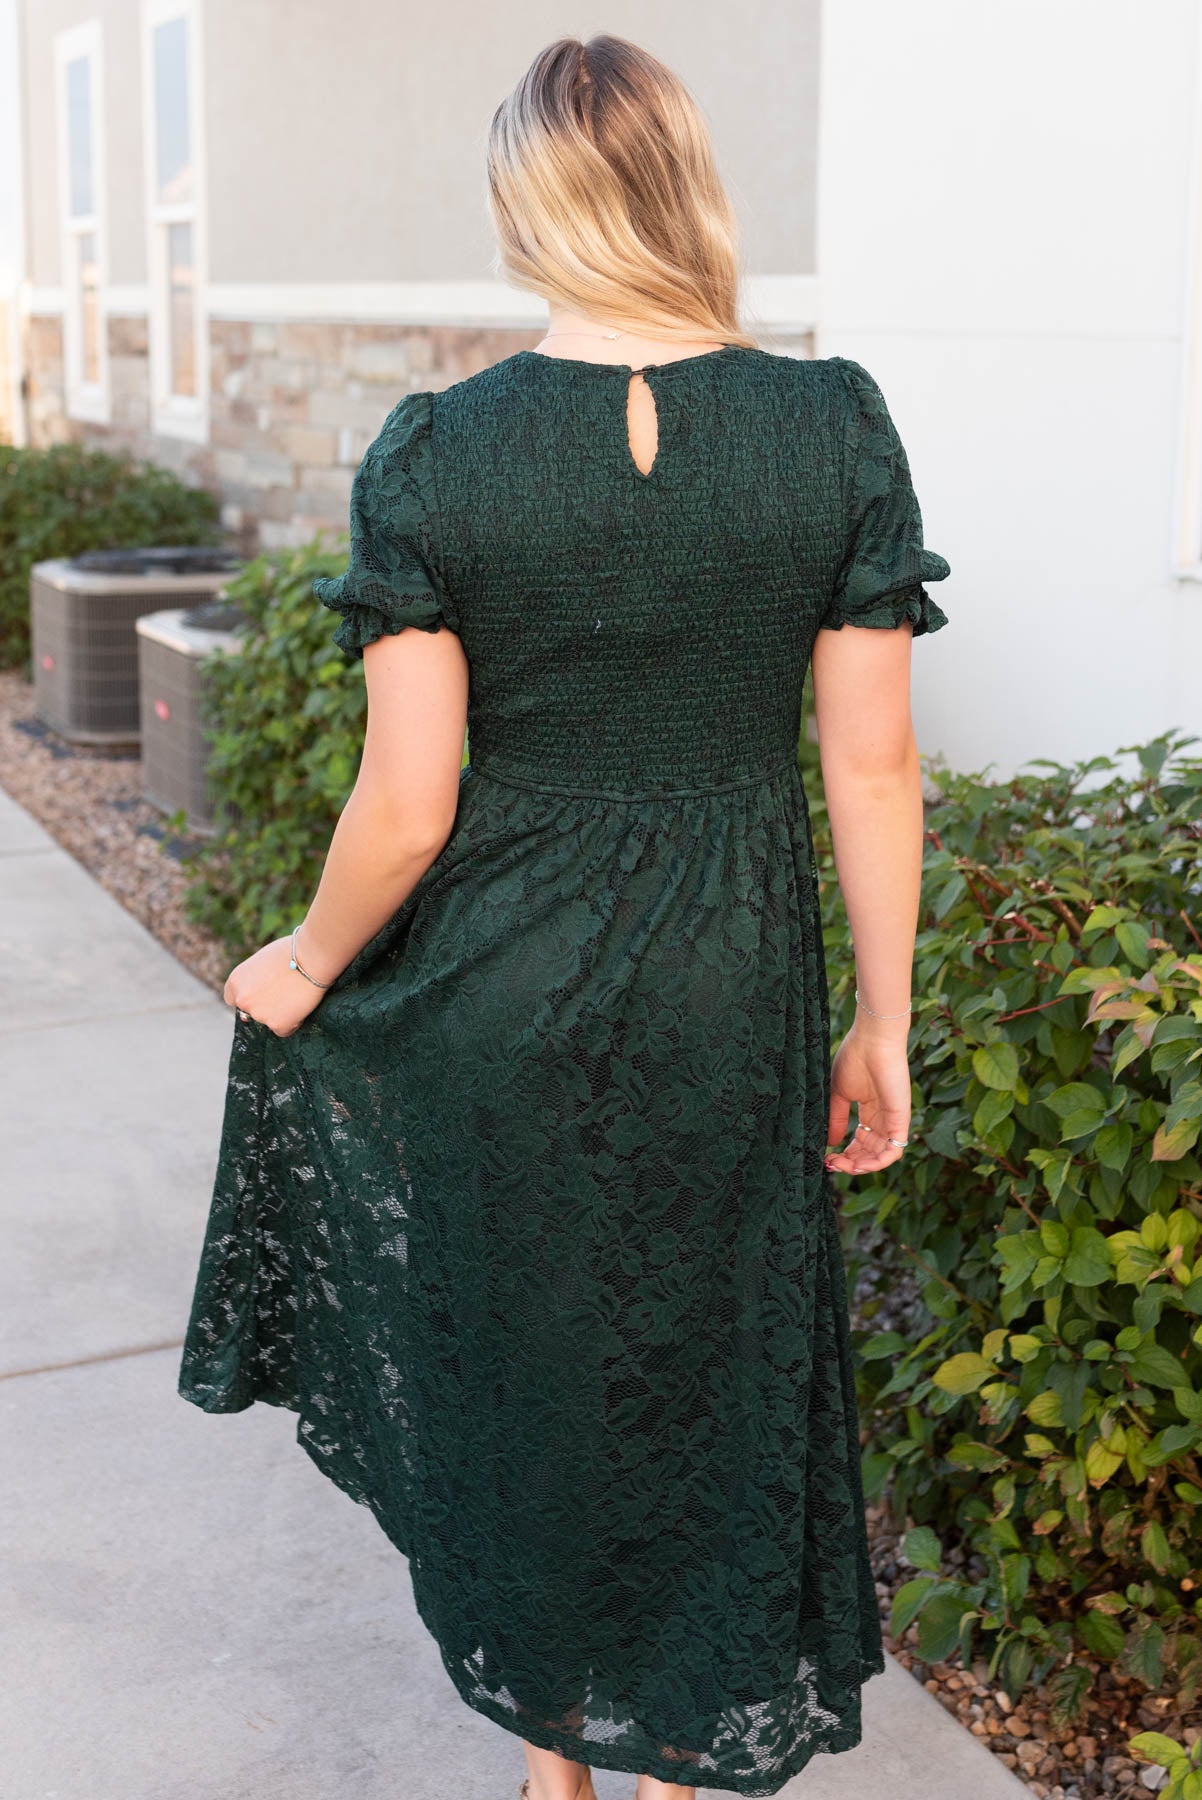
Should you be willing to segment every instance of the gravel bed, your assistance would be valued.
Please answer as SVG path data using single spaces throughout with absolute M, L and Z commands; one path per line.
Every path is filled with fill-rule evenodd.
M 35 719 L 32 686 L 18 674 L 0 672 L 0 787 L 4 788 L 191 972 L 220 995 L 231 961 L 218 942 L 187 919 L 182 906 L 188 875 L 182 861 L 195 845 L 165 833 L 162 814 L 141 796 L 138 753 L 109 753 L 71 745 Z M 1015 1706 L 988 1676 L 985 1662 L 924 1664 L 915 1655 L 916 1623 L 896 1642 L 887 1630 L 893 1595 L 915 1572 L 900 1552 L 904 1531 L 893 1527 L 884 1503 L 867 1508 L 870 1551 L 886 1645 L 900 1663 L 1041 1800 L 1092 1800 L 1157 1791 L 1167 1780 L 1164 1772 L 1127 1756 L 1126 1738 L 1139 1730 L 1158 1729 L 1191 1743 L 1202 1733 L 1202 1725 L 1180 1726 L 1167 1698 L 1149 1696 L 1141 1685 L 1097 1664 L 1093 1694 L 1082 1717 L 1072 1727 L 1052 1724 L 1047 1690 L 1033 1688 Z M 894 1296 L 897 1328 L 903 1328 L 908 1299 L 902 1282 Z
M 1015 1705 L 988 1675 L 986 1661 L 978 1660 L 966 1669 L 960 1660 L 926 1665 L 916 1656 L 917 1624 L 911 1624 L 898 1642 L 888 1632 L 888 1616 L 894 1592 L 917 1572 L 902 1557 L 901 1542 L 906 1532 L 894 1528 L 883 1505 L 868 1507 L 870 1553 L 887 1647 L 930 1693 L 1042 1800 L 1100 1800 L 1104 1796 L 1144 1796 L 1165 1786 L 1168 1774 L 1157 1766 L 1137 1761 L 1127 1754 L 1127 1739 L 1140 1731 L 1157 1730 L 1190 1744 L 1202 1736 L 1202 1723 L 1182 1724 L 1169 1697 L 1150 1695 L 1140 1682 L 1127 1679 L 1082 1652 L 1074 1660 L 1094 1670 L 1093 1690 L 1080 1717 L 1071 1726 L 1052 1724 L 1050 1696 L 1042 1685 L 1027 1690 Z M 944 1573 L 956 1573 L 954 1552 Z

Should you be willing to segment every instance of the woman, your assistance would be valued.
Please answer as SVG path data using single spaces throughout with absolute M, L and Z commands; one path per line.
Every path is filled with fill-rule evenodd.
M 859 1742 L 861 1685 L 884 1663 L 863 1515 L 846 1291 L 830 1172 L 875 1173 L 903 1156 L 912 1104 L 906 1051 L 921 842 L 920 778 L 907 698 L 911 638 L 946 622 L 921 585 L 950 571 L 926 549 L 904 452 L 873 377 L 842 357 L 807 362 L 761 351 L 737 325 L 734 230 L 698 110 L 674 75 L 634 44 L 604 35 L 547 47 L 493 118 L 487 176 L 503 271 L 550 303 L 542 341 L 444 390 L 403 396 L 355 475 L 347 571 L 314 584 L 348 656 L 362 657 L 370 705 L 361 770 L 303 922 L 238 965 L 225 986 L 236 1016 L 220 1162 L 180 1376 L 183 1397 L 214 1413 L 265 1401 L 297 1410 L 299 1443 L 408 1556 L 417 1607 L 462 1698 L 525 1742 L 525 1800 L 592 1796 L 590 1766 L 637 1773 L 638 1800 L 689 1800 L 698 1787 L 771 1796 L 816 1753 Z M 859 1010 L 832 1068 L 813 850 L 797 758 L 803 676 L 811 659 L 826 790 L 856 957 Z

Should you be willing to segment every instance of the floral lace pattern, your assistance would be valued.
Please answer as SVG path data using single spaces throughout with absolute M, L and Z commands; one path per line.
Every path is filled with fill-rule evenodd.
M 380 434 L 368 448 L 355 474 L 349 510 L 350 546 L 347 568 L 341 576 L 315 579 L 312 590 L 322 603 L 344 615 L 333 639 L 349 656 L 361 658 L 366 644 L 411 625 L 432 632 L 443 625 L 458 629 L 453 603 L 437 573 L 437 505 L 428 450 L 432 417 L 431 394 L 423 392 L 406 396 L 390 414 Z
M 406 625 L 459 630 L 470 662 L 469 745 L 451 840 L 392 917 L 290 1039 L 235 1019 L 219 1163 L 178 1382 L 182 1397 L 215 1414 L 266 1402 L 296 1411 L 298 1442 L 408 1558 L 417 1607 L 463 1700 L 510 1731 L 583 1763 L 752 1796 L 772 1795 L 813 1757 L 860 1742 L 862 1684 L 885 1664 L 865 1534 L 846 1278 L 824 1145 L 829 1093 L 829 1018 L 808 807 L 796 756 L 801 679 L 853 531 L 855 571 L 841 591 L 912 604 L 916 514 L 905 494 L 845 514 L 843 451 L 857 432 L 876 468 L 882 425 L 835 358 L 814 365 L 743 351 L 651 372 L 661 429 L 657 482 L 639 487 L 626 452 L 621 374 L 519 355 L 440 393 L 406 396 L 356 475 L 348 572 L 319 586 L 347 655 Z M 857 506 L 878 477 L 858 471 Z

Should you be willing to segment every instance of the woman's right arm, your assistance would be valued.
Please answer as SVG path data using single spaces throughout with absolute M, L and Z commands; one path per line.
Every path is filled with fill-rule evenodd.
M 903 623 L 892 629 L 848 625 L 817 631 L 811 662 L 821 768 L 833 840 L 836 871 L 850 926 L 859 996 L 874 1013 L 903 1015 L 879 1020 L 857 1006 L 854 1024 L 838 1048 L 833 1065 L 827 1146 L 842 1145 L 853 1101 L 858 1107 L 859 1129 L 848 1148 L 826 1156 L 829 1169 L 863 1175 L 893 1164 L 905 1152 L 887 1139 L 907 1140 L 912 1106 L 907 1052 L 912 965 L 919 906 L 923 831 L 921 772 L 910 712 L 911 624 Z

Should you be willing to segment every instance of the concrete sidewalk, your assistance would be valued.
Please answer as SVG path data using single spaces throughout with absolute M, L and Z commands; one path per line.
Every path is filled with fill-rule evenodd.
M 6 1603 L 0 1613 L 0 1791 L 6 1800 L 513 1800 L 524 1769 L 519 1741 L 462 1703 L 413 1607 L 407 1569 L 365 1508 L 350 1504 L 295 1443 L 295 1416 L 261 1404 L 240 1415 L 208 1418 L 175 1394 L 178 1359 L 215 1166 L 232 1021 L 229 1012 L 0 792 L 0 1075 L 5 1121 L 0 1367 L 6 1470 L 0 1501 Z M 865 1687 L 865 1742 L 839 1757 L 819 1756 L 781 1794 L 789 1800 L 1010 1800 L 1027 1790 L 894 1661 Z M 598 1800 L 631 1800 L 634 1777 L 599 1771 Z

